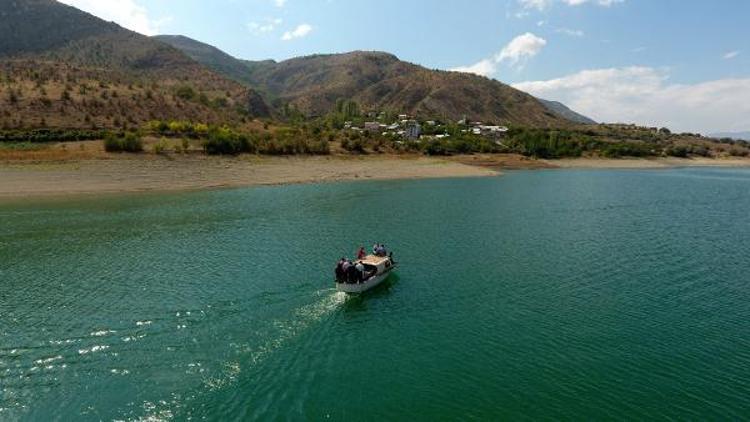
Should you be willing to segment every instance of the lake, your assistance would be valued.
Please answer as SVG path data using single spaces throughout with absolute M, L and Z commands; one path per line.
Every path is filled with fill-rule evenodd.
M 750 222 L 750 171 L 731 169 L 676 169 L 652 171 L 575 170 L 521 171 L 491 178 L 344 183 L 167 194 L 123 195 L 60 200 L 22 201 L 0 205 L 0 420 L 205 420 L 306 419 L 310 420 L 563 419 L 586 420 L 617 419 L 739 420 L 750 415 Z M 332 280 L 335 261 L 379 240 L 393 249 L 400 266 L 387 284 L 365 296 L 351 297 L 336 293 Z

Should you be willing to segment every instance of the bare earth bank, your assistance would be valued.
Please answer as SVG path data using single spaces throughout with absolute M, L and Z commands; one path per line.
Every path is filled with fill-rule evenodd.
M 0 198 L 11 198 L 121 192 L 168 191 L 264 185 L 325 182 L 349 180 L 472 177 L 492 176 L 500 173 L 491 169 L 468 165 L 453 161 L 421 157 L 289 157 L 239 157 L 235 158 L 200 156 L 163 157 L 159 156 L 130 156 L 125 155 L 107 159 L 96 158 L 56 162 L 12 162 L 0 163 Z
M 432 158 L 420 156 L 381 155 L 377 156 L 277 157 L 242 156 L 237 158 L 207 156 L 200 154 L 160 156 L 153 154 L 127 155 L 79 152 L 66 154 L 64 160 L 57 157 L 36 157 L 23 154 L 24 158 L 0 161 L 0 199 L 126 192 L 171 191 L 265 185 L 332 182 L 336 181 L 497 176 L 501 170 L 518 169 L 581 168 L 653 169 L 692 166 L 750 167 L 750 159 L 684 159 L 670 158 L 648 159 L 606 159 L 590 158 L 555 160 L 536 160 L 516 155 L 505 154 L 461 156 L 446 158 Z
M 746 158 L 663 158 L 637 159 L 611 159 L 589 158 L 582 158 L 578 159 L 544 160 L 548 163 L 552 164 L 557 167 L 564 168 L 631 169 L 665 168 L 686 167 L 750 167 L 750 159 Z

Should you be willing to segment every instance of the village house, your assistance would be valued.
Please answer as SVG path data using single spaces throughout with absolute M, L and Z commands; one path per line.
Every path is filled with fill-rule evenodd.
M 419 139 L 422 130 L 420 124 L 416 121 L 410 121 L 405 124 L 404 131 L 404 137 L 408 139 L 413 140 Z
M 381 124 L 378 122 L 365 122 L 364 125 L 364 130 L 370 132 L 380 132 L 381 128 Z

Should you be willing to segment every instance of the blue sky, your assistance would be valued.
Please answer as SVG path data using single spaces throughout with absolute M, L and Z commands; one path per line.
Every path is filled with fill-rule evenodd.
M 573 108 L 600 120 L 665 125 L 688 131 L 750 130 L 750 80 L 750 0 L 472 0 L 210 0 L 65 0 L 63 1 L 143 33 L 183 34 L 214 45 L 235 56 L 253 60 L 270 58 L 280 60 L 301 55 L 359 50 L 384 50 L 395 54 L 402 59 L 432 68 L 474 71 L 510 84 L 539 96 L 563 101 Z

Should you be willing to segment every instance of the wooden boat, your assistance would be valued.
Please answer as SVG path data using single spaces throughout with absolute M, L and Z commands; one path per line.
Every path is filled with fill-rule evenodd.
M 355 277 L 343 277 L 343 279 L 336 280 L 337 290 L 343 292 L 351 294 L 361 293 L 370 290 L 384 282 L 395 268 L 397 264 L 393 260 L 391 256 L 381 256 L 369 255 L 363 259 L 354 262 L 355 267 L 360 262 L 364 267 L 364 272 L 357 271 Z

